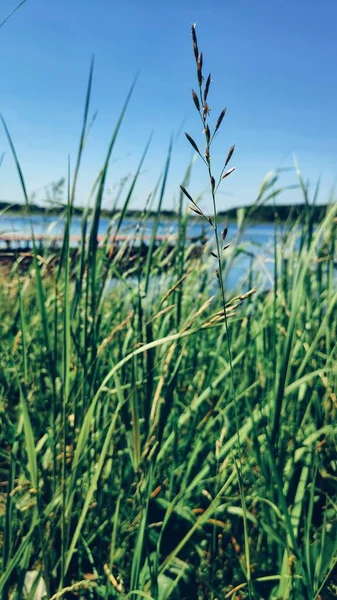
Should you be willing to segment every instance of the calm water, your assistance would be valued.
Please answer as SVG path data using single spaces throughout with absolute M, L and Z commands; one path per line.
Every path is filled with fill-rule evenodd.
M 9 215 L 5 214 L 0 216 L 0 233 L 5 234 L 30 235 L 30 223 L 32 223 L 35 234 L 51 235 L 52 236 L 62 235 L 64 230 L 64 220 L 54 216 L 36 216 L 29 218 L 25 216 Z M 264 245 L 272 240 L 274 233 L 274 224 L 260 224 L 251 226 L 247 229 L 244 235 L 244 239 L 255 244 Z M 209 231 L 209 228 L 205 228 L 205 224 L 191 221 L 188 227 L 188 233 L 191 237 L 199 235 L 203 232 Z M 177 224 L 173 221 L 164 221 L 159 223 L 158 234 L 169 234 L 177 231 Z M 134 233 L 138 221 L 134 219 L 125 219 L 121 228 L 121 233 Z M 81 231 L 81 217 L 73 217 L 70 235 L 75 236 L 80 235 Z M 100 236 L 106 233 L 109 223 L 109 219 L 105 218 L 101 218 L 98 232 Z M 148 220 L 141 230 L 146 234 L 151 234 L 153 224 L 153 220 Z M 229 224 L 228 238 L 232 237 L 237 231 L 236 224 Z
M 260 270 L 266 285 L 270 284 L 272 269 L 272 251 L 275 228 L 274 224 L 260 224 L 250 226 L 243 235 L 242 242 L 246 242 L 245 248 L 253 254 L 255 263 Z M 30 221 L 36 235 L 42 234 L 48 236 L 62 236 L 64 229 L 64 220 L 54 216 L 37 216 L 31 217 L 3 214 L 0 218 L 0 234 L 30 235 Z M 252 258 L 242 253 L 235 261 L 229 275 L 228 285 L 233 288 L 249 267 Z M 188 228 L 188 236 L 197 236 L 203 233 L 208 234 L 210 230 L 203 223 L 190 221 Z M 177 230 L 177 224 L 173 221 L 164 221 L 159 223 L 158 234 L 163 235 L 174 234 Z M 125 219 L 119 233 L 134 235 L 138 221 L 134 219 Z M 81 217 L 73 217 L 70 234 L 78 237 L 81 233 Z M 230 224 L 228 228 L 227 242 L 234 241 L 237 233 L 237 228 L 235 224 Z M 100 236 L 105 234 L 110 222 L 108 218 L 101 218 L 98 232 Z M 146 235 L 150 235 L 153 227 L 153 220 L 148 220 L 141 230 Z M 5 247 L 5 243 L 0 241 L 0 249 Z

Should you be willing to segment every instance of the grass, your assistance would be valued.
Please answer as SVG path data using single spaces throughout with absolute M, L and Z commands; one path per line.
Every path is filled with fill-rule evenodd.
M 103 247 L 98 249 L 96 240 L 109 161 L 133 90 L 129 94 L 107 149 L 106 159 L 92 191 L 93 211 L 82 216 L 82 238 L 76 263 L 70 267 L 69 236 L 77 178 L 87 135 L 92 73 L 91 68 L 75 174 L 69 182 L 63 246 L 57 268 L 52 269 L 33 246 L 34 262 L 23 276 L 15 264 L 10 277 L 1 282 L 0 415 L 0 495 L 1 551 L 0 590 L 3 598 L 21 599 L 26 570 L 35 570 L 45 581 L 48 598 L 213 599 L 331 599 L 336 597 L 337 505 L 336 425 L 337 331 L 336 247 L 337 205 L 331 201 L 320 224 L 313 228 L 310 192 L 298 173 L 305 209 L 296 224 L 275 232 L 273 259 L 274 284 L 267 290 L 252 247 L 244 243 L 243 234 L 255 212 L 238 210 L 238 234 L 223 253 L 214 197 L 213 215 L 207 219 L 213 237 L 201 257 L 195 258 L 191 244 L 185 240 L 188 217 L 185 200 L 192 169 L 187 169 L 177 213 L 178 239 L 168 257 L 166 244 L 154 245 L 172 152 L 171 143 L 161 176 L 134 232 L 142 234 L 152 206 L 159 208 L 146 261 L 141 260 L 135 243 L 128 269 L 122 271 L 113 244 L 135 189 L 147 146 L 118 218 L 113 220 Z M 229 293 L 226 284 L 229 272 L 248 252 L 252 263 L 236 292 Z M 278 172 L 264 180 L 255 206 L 274 200 L 281 192 Z M 209 170 L 211 191 L 216 189 L 207 155 L 212 137 L 208 138 L 203 89 L 198 109 L 205 126 L 206 154 L 200 153 Z M 25 199 L 29 205 L 22 168 L 6 127 Z M 195 53 L 199 90 L 203 84 L 199 49 Z M 216 293 L 218 275 L 221 293 Z M 197 200 L 191 204 L 200 212 Z

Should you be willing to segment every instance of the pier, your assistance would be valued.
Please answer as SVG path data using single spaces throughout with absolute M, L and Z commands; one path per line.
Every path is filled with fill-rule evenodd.
M 17 250 L 26 251 L 32 249 L 32 236 L 28 234 L 16 233 L 0 233 L 0 252 Z M 153 236 L 149 235 L 137 235 L 120 234 L 108 236 L 108 244 L 111 243 L 119 245 L 126 243 L 137 245 L 143 243 L 148 245 Z M 52 235 L 34 234 L 34 238 L 35 242 L 38 246 L 42 246 L 45 250 L 53 250 L 61 247 L 64 239 L 64 235 Z M 156 244 L 161 243 L 174 244 L 178 238 L 177 234 L 162 235 L 156 234 Z M 70 247 L 77 248 L 82 238 L 80 235 L 70 235 Z M 187 236 L 187 240 L 192 243 L 204 242 L 205 236 L 202 235 L 198 236 Z M 106 235 L 97 235 L 97 246 L 101 246 L 106 239 Z
M 151 235 L 133 235 L 121 234 L 112 236 L 101 235 L 97 236 L 97 248 L 103 248 L 104 244 L 110 259 L 118 254 L 118 262 L 121 269 L 127 269 L 132 262 L 140 259 L 142 263 L 146 260 L 152 237 Z M 33 240 L 31 235 L 20 233 L 0 233 L 0 261 L 2 266 L 11 266 L 18 258 L 23 269 L 27 268 L 33 259 Z M 58 261 L 64 238 L 64 235 L 52 235 L 34 234 L 35 247 L 40 256 L 49 257 L 53 263 Z M 155 249 L 163 245 L 164 256 L 173 255 L 174 251 L 177 246 L 178 234 L 174 233 L 167 235 L 156 235 L 155 242 Z M 186 240 L 192 247 L 189 253 L 190 258 L 200 257 L 206 241 L 204 234 L 197 236 L 187 236 Z M 76 260 L 82 239 L 81 235 L 70 235 L 70 252 L 72 260 Z M 89 236 L 86 236 L 86 244 L 89 240 Z

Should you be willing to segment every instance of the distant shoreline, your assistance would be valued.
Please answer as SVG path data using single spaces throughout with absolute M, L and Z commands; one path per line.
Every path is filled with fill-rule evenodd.
M 288 221 L 295 222 L 298 218 L 307 208 L 305 204 L 297 204 L 293 205 L 285 204 L 274 206 L 246 206 L 231 208 L 226 211 L 219 211 L 218 214 L 219 219 L 223 219 L 229 222 L 236 222 L 237 218 L 237 211 L 243 209 L 247 212 L 251 212 L 250 222 L 258 224 L 284 222 Z M 18 203 L 7 203 L 0 201 L 0 220 L 3 213 L 7 216 L 41 216 L 60 217 L 65 213 L 66 207 L 64 206 L 49 208 L 31 203 L 29 210 L 23 205 Z M 319 222 L 324 217 L 328 204 L 309 206 L 311 213 L 311 219 L 315 222 Z M 171 221 L 176 220 L 178 215 L 174 210 L 161 210 L 161 220 Z M 125 214 L 126 218 L 139 219 L 143 216 L 143 211 L 137 210 L 130 210 Z M 105 218 L 110 218 L 120 213 L 120 210 L 110 211 L 106 209 L 102 209 L 101 216 Z M 73 216 L 81 217 L 86 209 L 78 206 L 73 208 Z M 158 214 L 154 211 L 151 211 L 146 214 L 153 218 Z M 191 214 L 191 218 L 202 221 L 202 217 L 196 217 L 195 213 Z

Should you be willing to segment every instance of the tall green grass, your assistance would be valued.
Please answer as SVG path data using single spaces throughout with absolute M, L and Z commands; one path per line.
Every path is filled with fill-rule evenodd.
M 1 552 L 0 589 L 3 598 L 21 599 L 26 571 L 35 569 L 46 584 L 48 597 L 188 599 L 234 598 L 305 599 L 334 598 L 336 593 L 337 507 L 336 451 L 337 301 L 336 276 L 336 204 L 331 202 L 323 222 L 313 225 L 309 190 L 298 173 L 307 208 L 301 219 L 285 231 L 275 230 L 273 261 L 274 284 L 266 288 L 258 258 L 243 236 L 253 212 L 238 211 L 238 232 L 220 263 L 224 289 L 218 298 L 211 243 L 197 259 L 186 235 L 188 214 L 182 192 L 177 212 L 178 238 L 173 247 L 167 242 L 158 246 L 154 243 L 170 165 L 172 143 L 151 201 L 157 203 L 158 213 L 145 262 L 136 242 L 115 252 L 116 237 L 131 202 L 148 145 L 145 149 L 117 220 L 111 222 L 110 234 L 99 248 L 96 239 L 109 163 L 131 94 L 131 88 L 108 147 L 106 159 L 91 193 L 92 209 L 83 213 L 82 236 L 76 260 L 71 259 L 69 236 L 78 174 L 87 136 L 92 75 L 90 71 L 79 151 L 73 178 L 69 175 L 64 241 L 57 268 L 52 269 L 33 244 L 33 263 L 24 275 L 17 264 L 1 283 L 0 414 L 0 494 Z M 252 261 L 236 291 L 224 291 L 228 275 L 248 252 Z M 263 182 L 256 203 L 271 201 L 282 192 L 277 172 Z M 24 196 L 28 204 L 24 174 L 7 129 Z M 142 236 L 148 216 L 149 202 L 134 233 Z M 118 259 L 127 251 L 131 257 L 127 270 Z M 189 167 L 182 185 L 186 189 L 192 172 Z

